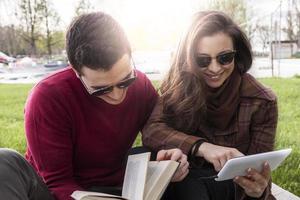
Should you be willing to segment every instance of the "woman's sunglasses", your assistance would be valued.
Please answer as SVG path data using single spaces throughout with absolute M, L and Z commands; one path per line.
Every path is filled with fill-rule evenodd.
M 205 55 L 199 55 L 196 57 L 196 61 L 197 65 L 201 68 L 205 68 L 209 66 L 214 58 L 215 58 L 218 63 L 222 65 L 226 65 L 231 64 L 235 56 L 236 52 L 235 50 L 231 50 L 233 51 L 228 51 L 220 53 L 215 57 L 213 57 Z
M 133 77 L 131 77 L 127 79 L 123 80 L 116 84 L 115 85 L 105 86 L 102 87 L 92 91 L 88 88 L 80 76 L 79 78 L 86 89 L 89 93 L 91 95 L 96 96 L 100 96 L 109 93 L 113 91 L 114 87 L 116 87 L 120 89 L 123 89 L 129 87 L 137 78 L 135 70 L 133 70 Z

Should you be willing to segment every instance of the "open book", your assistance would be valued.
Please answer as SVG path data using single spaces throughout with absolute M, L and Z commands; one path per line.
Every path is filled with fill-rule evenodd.
M 146 153 L 132 155 L 128 157 L 123 186 L 122 193 L 122 197 L 118 196 L 95 192 L 79 191 L 74 191 L 71 196 L 76 200 L 115 200 L 119 199 L 136 200 L 156 200 L 160 199 L 164 192 L 167 186 L 175 172 L 179 164 L 178 162 L 169 160 L 165 161 L 150 161 L 150 152 Z

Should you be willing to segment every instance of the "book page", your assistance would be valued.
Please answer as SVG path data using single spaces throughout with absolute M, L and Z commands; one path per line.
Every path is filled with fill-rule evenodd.
M 150 161 L 148 165 L 148 169 L 146 182 L 145 191 L 145 200 L 156 200 L 160 199 L 167 186 L 176 170 L 179 164 L 180 163 L 173 161 L 170 160 L 166 161 Z
M 122 193 L 122 197 L 124 197 L 131 200 L 142 200 L 144 195 L 144 191 L 146 179 L 148 164 L 150 157 L 150 152 L 147 153 L 137 154 L 129 156 L 128 159 L 126 169 L 123 186 Z
M 71 196 L 73 198 L 76 200 L 126 200 L 126 199 L 119 196 L 112 195 L 98 192 L 81 191 L 77 190 L 73 192 Z

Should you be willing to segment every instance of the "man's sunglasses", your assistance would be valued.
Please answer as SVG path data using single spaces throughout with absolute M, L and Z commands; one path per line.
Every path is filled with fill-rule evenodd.
M 109 93 L 113 91 L 114 87 L 116 87 L 120 89 L 123 89 L 128 87 L 137 79 L 136 72 L 137 71 L 133 70 L 133 77 L 131 77 L 121 81 L 118 83 L 114 85 L 106 86 L 104 86 L 98 89 L 91 91 L 86 85 L 82 79 L 81 76 L 79 78 L 86 89 L 89 93 L 91 95 L 96 96 L 100 96 Z
M 236 52 L 235 50 L 231 50 L 233 51 L 228 51 L 220 53 L 215 57 L 213 57 L 205 55 L 199 55 L 196 57 L 196 61 L 197 65 L 201 68 L 205 68 L 209 66 L 214 58 L 215 58 L 218 63 L 222 65 L 226 65 L 231 64 L 235 56 Z

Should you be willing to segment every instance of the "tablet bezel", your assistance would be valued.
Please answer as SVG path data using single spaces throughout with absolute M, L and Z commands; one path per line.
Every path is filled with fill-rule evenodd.
M 248 168 L 252 168 L 257 170 L 260 171 L 262 170 L 263 164 L 266 160 L 268 162 L 272 171 L 278 167 L 292 151 L 292 149 L 288 148 L 290 149 L 286 149 L 268 152 L 251 155 L 240 157 L 234 158 L 227 161 L 223 167 L 219 172 L 217 178 L 214 179 L 217 181 L 221 181 L 225 180 L 232 179 L 237 176 L 244 176 L 248 173 L 246 172 Z

